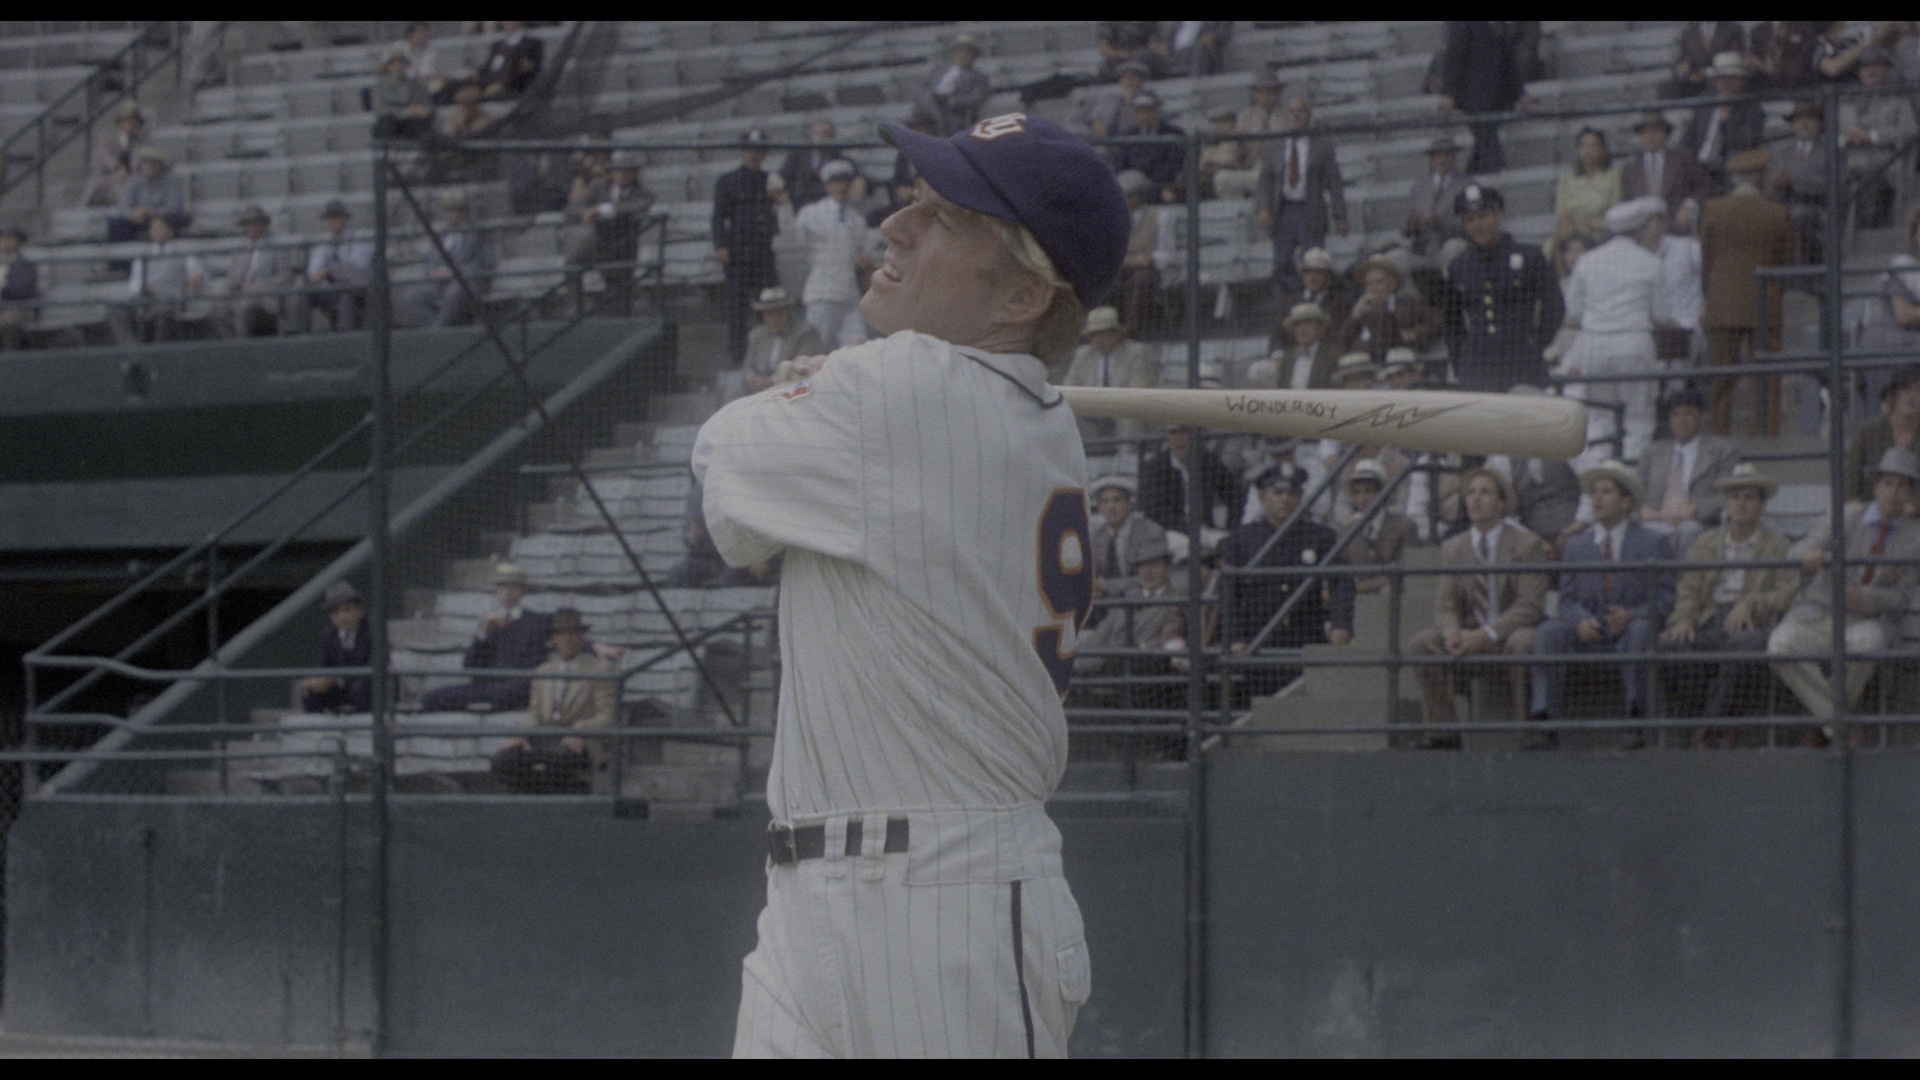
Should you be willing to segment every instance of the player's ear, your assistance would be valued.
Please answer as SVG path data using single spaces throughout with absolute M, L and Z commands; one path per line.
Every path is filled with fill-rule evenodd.
M 1002 301 L 1003 313 L 1009 323 L 1018 324 L 1032 322 L 1037 323 L 1051 307 L 1057 287 L 1030 273 L 1020 273 L 1016 282 L 1004 295 Z

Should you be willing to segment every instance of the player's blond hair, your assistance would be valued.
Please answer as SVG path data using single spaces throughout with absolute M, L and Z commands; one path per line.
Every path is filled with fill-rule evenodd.
M 1086 311 L 1073 288 L 1063 277 L 1030 231 L 1018 223 L 976 212 L 946 200 L 949 210 L 962 220 L 978 220 L 990 228 L 999 241 L 1004 263 L 988 269 L 989 276 L 1010 271 L 1030 274 L 1054 288 L 1053 300 L 1035 327 L 1033 354 L 1050 366 L 1069 356 L 1078 344 L 1085 323 Z M 922 177 L 916 184 L 916 197 L 925 199 L 933 190 Z

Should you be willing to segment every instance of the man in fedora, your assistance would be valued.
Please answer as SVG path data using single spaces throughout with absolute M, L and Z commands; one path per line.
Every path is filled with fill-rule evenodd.
M 1331 336 L 1331 318 L 1317 303 L 1303 302 L 1293 305 L 1269 342 L 1269 357 L 1249 365 L 1247 376 L 1248 386 L 1256 388 L 1327 389 L 1333 387 L 1333 370 L 1340 353 L 1340 343 Z
M 1682 140 L 1682 148 L 1713 175 L 1717 191 L 1724 191 L 1727 185 L 1726 164 L 1729 158 L 1764 144 L 1765 115 L 1760 102 L 1753 99 L 1698 106 L 1692 113 Z M 1728 51 L 1716 55 L 1707 73 L 1712 93 L 1725 98 L 1742 97 L 1750 91 L 1750 68 L 1738 51 Z
M 1889 83 L 1894 60 L 1889 49 L 1877 44 L 1868 46 L 1859 53 L 1858 77 L 1865 94 L 1843 98 L 1838 111 L 1839 143 L 1845 150 L 1845 165 L 1853 184 L 1865 186 L 1856 196 L 1856 221 L 1860 228 L 1880 228 L 1890 223 L 1898 191 L 1902 189 L 1900 165 L 1886 165 L 1897 152 L 1904 153 L 1907 174 L 1911 175 L 1913 156 L 1904 149 L 1917 129 L 1910 88 Z
M 1263 134 L 1282 130 L 1285 126 L 1285 116 L 1280 104 L 1284 86 L 1275 76 L 1269 67 L 1256 75 L 1249 89 L 1250 103 L 1239 110 L 1236 119 L 1237 131 L 1247 134 Z M 1248 143 L 1250 158 L 1257 162 L 1264 153 L 1267 140 L 1258 140 Z
M 1344 561 L 1351 564 L 1389 566 L 1399 563 L 1403 551 L 1410 544 L 1417 542 L 1417 533 L 1413 522 L 1404 515 L 1383 506 L 1369 520 L 1365 528 L 1353 538 L 1344 554 Z M 1339 517 L 1338 526 L 1343 533 L 1369 512 L 1384 491 L 1389 479 L 1388 468 L 1378 459 L 1364 458 L 1355 461 L 1348 472 L 1345 485 L 1348 512 Z M 1355 587 L 1358 593 L 1376 593 L 1387 585 L 1387 577 L 1356 578 Z
M 1409 212 L 1402 230 L 1407 239 L 1408 268 L 1417 275 L 1443 272 L 1467 245 L 1460 219 L 1455 210 L 1455 201 L 1469 180 L 1457 167 L 1459 144 L 1450 134 L 1434 138 L 1427 150 L 1429 166 L 1426 176 L 1411 181 L 1409 193 Z
M 115 110 L 115 121 L 111 129 L 102 124 L 96 131 L 92 156 L 92 174 L 80 201 L 82 206 L 111 206 L 117 203 L 123 190 L 135 171 L 134 157 L 138 150 L 149 143 L 145 118 L 136 100 L 128 99 Z
M 1920 479 L 1920 460 L 1912 451 L 1896 448 L 1887 449 L 1877 465 L 1873 502 L 1847 508 L 1841 532 L 1847 561 L 1843 619 L 1846 651 L 1846 708 L 1854 708 L 1875 670 L 1877 662 L 1852 655 L 1881 651 L 1897 638 L 1897 624 L 1908 604 L 1917 577 L 1914 562 L 1866 563 L 1853 561 L 1870 558 L 1920 560 L 1920 525 L 1905 514 Z M 1784 617 L 1769 636 L 1767 649 L 1770 654 L 1818 654 L 1832 651 L 1833 626 L 1831 565 L 1835 541 L 1830 520 L 1824 519 L 1809 535 L 1790 549 L 1790 557 L 1800 558 L 1808 577 Z M 1841 708 L 1833 684 L 1813 660 L 1776 660 L 1772 668 L 1815 718 L 1828 722 Z M 1824 741 L 1818 731 L 1809 733 L 1809 741 L 1818 744 Z
M 305 293 L 305 322 L 311 330 L 314 310 L 324 311 L 330 316 L 334 330 L 342 332 L 360 330 L 374 254 L 371 240 L 348 235 L 351 216 L 343 202 L 334 199 L 324 207 L 321 217 L 326 236 L 311 248 L 307 262 L 306 276 L 309 287 Z
M 1668 423 L 1669 437 L 1652 442 L 1638 464 L 1646 495 L 1646 505 L 1639 511 L 1642 524 L 1671 537 L 1675 552 L 1689 551 L 1695 539 L 1719 519 L 1723 503 L 1719 484 L 1740 461 L 1740 452 L 1727 438 L 1704 432 L 1706 395 L 1691 387 L 1681 387 L 1668 396 L 1661 409 Z
M 1129 143 L 1116 148 L 1116 171 L 1138 170 L 1154 184 L 1151 202 L 1168 203 L 1179 201 L 1186 181 L 1185 170 L 1186 159 L 1185 130 L 1163 119 L 1161 98 L 1151 90 L 1144 90 L 1133 99 L 1134 125 L 1133 135 L 1139 137 L 1179 137 L 1179 143 Z
M 1134 501 L 1137 488 L 1135 479 L 1122 473 L 1099 478 L 1091 484 L 1094 515 L 1090 535 L 1094 572 L 1094 596 L 1119 596 L 1132 584 L 1131 569 L 1142 553 L 1157 544 L 1164 550 L 1167 530 L 1136 510 Z
M 950 64 L 936 66 L 916 103 L 936 119 L 935 135 L 949 137 L 973 125 L 979 118 L 979 110 L 992 92 L 989 76 L 975 65 L 983 52 L 976 37 L 962 33 L 953 39 L 949 53 Z
M 1728 652 L 1764 652 L 1770 633 L 1791 604 L 1800 585 L 1800 573 L 1792 568 L 1742 566 L 1738 564 L 1787 560 L 1790 541 L 1760 522 L 1767 501 L 1779 487 L 1777 481 L 1743 462 L 1713 483 L 1725 507 L 1725 523 L 1703 532 L 1684 556 L 1691 563 L 1714 564 L 1681 574 L 1673 608 L 1658 644 L 1663 651 Z M 1757 663 L 1728 662 L 1716 664 L 1676 664 L 1662 667 L 1665 700 L 1676 715 L 1726 716 L 1735 689 L 1765 673 Z M 1693 737 L 1694 746 L 1732 745 L 1732 733 L 1700 730 Z
M 294 270 L 288 251 L 270 241 L 271 218 L 261 207 L 249 206 L 239 216 L 239 223 L 247 240 L 246 246 L 233 253 L 226 269 L 222 293 L 232 301 L 232 332 L 239 337 L 273 336 L 279 332 L 282 298 L 280 293 L 290 280 Z
M 1201 179 L 1203 198 L 1246 199 L 1252 196 L 1258 173 L 1250 142 L 1231 138 L 1238 133 L 1236 112 L 1231 107 L 1221 107 L 1210 111 L 1208 118 L 1214 133 L 1220 140 L 1208 144 L 1200 155 L 1197 163 Z
M 446 327 L 470 321 L 476 312 L 466 289 L 472 289 L 474 296 L 484 296 L 495 261 L 490 236 L 472 223 L 471 206 L 466 194 L 457 191 L 442 196 L 440 203 L 443 220 L 439 231 L 440 247 L 432 250 L 428 260 L 427 279 L 408 290 L 402 297 L 400 306 L 405 324 L 412 327 Z
M 319 666 L 327 668 L 369 667 L 371 663 L 371 636 L 365 625 L 366 608 L 360 594 L 348 581 L 335 581 L 323 593 L 321 605 L 330 625 L 321 638 Z M 365 712 L 369 710 L 371 682 L 368 677 L 311 676 L 298 681 L 302 711 L 309 713 L 340 712 Z
M 1158 349 L 1131 339 L 1116 307 L 1103 305 L 1088 313 L 1085 329 L 1086 341 L 1075 350 L 1067 364 L 1062 384 L 1071 386 L 1148 388 L 1158 386 L 1161 380 Z M 1083 418 L 1079 421 L 1083 438 L 1131 438 L 1139 435 L 1145 430 L 1139 421 L 1125 419 Z
M 1615 404 L 1623 407 L 1619 455 L 1638 461 L 1654 432 L 1658 366 L 1654 330 L 1673 323 L 1660 248 L 1666 221 L 1665 203 L 1657 197 L 1643 197 L 1618 203 L 1606 211 L 1606 223 L 1613 237 L 1580 259 L 1565 285 L 1565 327 L 1579 332 L 1560 367 L 1569 376 L 1639 376 L 1628 381 L 1601 381 L 1584 384 L 1582 395 L 1590 402 Z M 1589 455 L 1599 449 L 1596 444 L 1614 434 L 1615 413 L 1606 409 L 1588 409 Z
M 579 271 L 589 267 L 598 267 L 606 288 L 607 301 L 600 314 L 623 318 L 632 314 L 632 282 L 640 235 L 655 197 L 640 180 L 639 163 L 633 151 L 615 151 L 603 173 L 573 190 L 565 211 L 576 218 L 587 231 L 567 254 L 567 264 Z
M 798 357 L 823 355 L 830 351 L 816 327 L 799 316 L 799 305 L 784 288 L 776 285 L 762 290 L 751 306 L 760 323 L 748 334 L 745 358 L 741 367 L 745 392 L 755 393 L 770 387 L 778 378 L 780 364 Z
M 1650 196 L 1659 196 L 1668 208 L 1674 230 L 1688 234 L 1693 231 L 1701 205 L 1711 192 L 1711 176 L 1694 155 L 1669 147 L 1673 127 L 1662 112 L 1656 110 L 1645 113 L 1635 127 L 1641 149 L 1620 161 L 1622 201 L 1630 201 Z
M 506 669 L 528 671 L 536 668 L 546 661 L 553 616 L 523 608 L 522 603 L 528 589 L 528 573 L 516 564 L 503 561 L 495 565 L 491 578 L 498 609 L 483 618 L 462 662 L 468 670 Z M 430 690 L 423 696 L 422 707 L 427 711 L 454 711 L 478 706 L 495 711 L 526 708 L 530 692 L 530 677 L 525 675 L 483 677 L 467 683 Z
M 1532 653 L 1535 628 L 1543 616 L 1549 581 L 1545 572 L 1500 573 L 1496 568 L 1508 564 L 1541 564 L 1550 558 L 1541 538 L 1511 519 L 1516 507 L 1512 490 L 1502 473 L 1485 467 L 1468 470 L 1461 478 L 1468 527 L 1441 544 L 1441 564 L 1460 570 L 1441 578 L 1435 595 L 1432 625 L 1411 638 L 1406 651 L 1415 657 L 1462 657 L 1492 653 L 1518 658 Z M 1452 686 L 1460 669 L 1437 665 L 1421 665 L 1414 669 L 1421 688 L 1424 724 L 1453 724 L 1456 720 Z M 1527 669 L 1517 664 L 1500 670 L 1510 680 L 1515 720 L 1525 720 L 1528 698 Z M 1459 734 L 1428 735 L 1425 746 L 1455 750 L 1462 745 Z
M 166 217 L 176 233 L 186 228 L 190 222 L 185 184 L 172 169 L 169 157 L 156 146 L 143 145 L 133 152 L 135 171 L 123 188 L 114 209 L 108 215 L 106 240 L 111 243 L 134 240 L 148 235 L 148 223 L 155 217 Z
M 1618 461 L 1607 461 L 1580 474 L 1594 513 L 1594 524 L 1566 540 L 1561 558 L 1569 569 L 1561 574 L 1558 615 L 1537 627 L 1532 649 L 1539 658 L 1603 651 L 1637 656 L 1648 652 L 1672 605 L 1673 587 L 1670 574 L 1664 569 L 1634 569 L 1634 564 L 1669 560 L 1672 552 L 1667 540 L 1633 520 L 1645 496 L 1638 474 Z M 1563 718 L 1566 665 L 1548 662 L 1534 667 L 1529 717 L 1538 721 Z M 1645 716 L 1647 673 L 1643 660 L 1626 661 L 1620 672 L 1628 716 Z M 1622 750 L 1644 746 L 1644 734 L 1630 729 L 1619 738 Z M 1527 748 L 1546 748 L 1557 741 L 1553 735 L 1535 732 L 1524 741 Z
M 1713 69 L 1722 55 L 1730 55 L 1737 59 L 1746 45 L 1746 34 L 1741 22 L 1721 20 L 1717 21 L 1689 21 L 1678 35 L 1672 80 L 1661 85 L 1659 92 L 1662 98 L 1681 98 L 1702 96 L 1707 93 Z
M 1285 299 L 1282 310 L 1291 311 L 1294 305 L 1308 303 L 1317 305 L 1330 319 L 1329 336 L 1337 342 L 1344 341 L 1346 316 L 1355 299 L 1355 290 L 1349 278 L 1336 272 L 1331 255 L 1324 248 L 1315 246 L 1301 253 L 1297 270 L 1298 289 Z
M 1827 161 L 1832 149 L 1824 135 L 1824 118 L 1820 104 L 1812 101 L 1796 102 L 1789 119 L 1793 135 L 1774 156 L 1773 169 L 1767 179 L 1767 191 L 1786 203 L 1794 227 L 1797 263 L 1816 264 L 1823 261 L 1823 241 L 1825 214 L 1828 203 Z
M 1354 275 L 1362 284 L 1361 294 L 1347 314 L 1347 347 L 1364 352 L 1376 363 L 1383 361 L 1389 349 L 1400 347 L 1423 350 L 1434 342 L 1440 331 L 1440 315 L 1417 290 L 1405 289 L 1405 274 L 1391 259 L 1377 256 L 1362 263 Z
M 1343 646 L 1350 642 L 1354 623 L 1355 596 L 1352 576 L 1228 577 L 1222 586 L 1222 637 L 1232 656 L 1245 657 L 1265 627 L 1298 590 L 1306 593 L 1262 644 L 1262 650 L 1292 650 L 1308 644 L 1327 643 Z M 1219 546 L 1223 567 L 1265 567 L 1312 567 L 1324 562 L 1338 538 L 1331 528 L 1304 517 L 1282 534 L 1278 530 L 1298 509 L 1307 485 L 1307 473 L 1298 466 L 1282 464 L 1268 469 L 1255 483 L 1264 513 L 1261 519 L 1234 530 Z M 1249 667 L 1233 685 L 1232 707 L 1244 709 L 1251 697 L 1273 694 L 1301 673 L 1299 667 Z
M 769 138 L 757 128 L 741 135 L 739 167 L 719 177 L 714 185 L 711 229 L 715 260 L 721 265 L 724 277 L 723 296 L 728 317 L 729 355 L 736 362 L 744 357 L 749 333 L 749 305 L 766 289 L 779 285 L 771 242 L 778 231 L 777 210 L 764 166 Z
M 549 636 L 553 656 L 538 667 L 531 685 L 528 707 L 529 726 L 539 728 L 569 728 L 576 731 L 602 731 L 614 727 L 619 694 L 613 664 L 585 648 L 588 628 L 577 609 L 560 607 L 551 618 Z M 610 761 L 610 749 L 603 740 L 588 740 L 576 735 L 556 736 L 548 734 L 512 738 L 492 759 L 492 773 L 509 789 L 526 794 L 585 794 L 590 790 L 592 773 Z

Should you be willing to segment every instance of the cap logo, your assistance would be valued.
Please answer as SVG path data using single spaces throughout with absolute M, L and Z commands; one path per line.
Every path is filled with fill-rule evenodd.
M 1025 123 L 1027 118 L 1024 113 L 1010 113 L 984 119 L 975 124 L 969 133 L 972 138 L 982 141 L 991 142 L 1008 135 L 1023 134 L 1026 130 Z

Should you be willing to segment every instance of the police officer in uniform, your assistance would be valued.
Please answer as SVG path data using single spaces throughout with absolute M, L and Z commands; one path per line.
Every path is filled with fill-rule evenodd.
M 1467 391 L 1506 392 L 1518 383 L 1545 387 L 1547 373 L 1542 354 L 1564 320 L 1564 303 L 1555 271 L 1539 247 L 1517 242 L 1503 230 L 1504 202 L 1497 190 L 1476 182 L 1463 189 L 1453 204 L 1471 246 L 1452 262 L 1446 308 L 1446 333 L 1457 383 Z
M 1304 645 L 1330 642 L 1343 646 L 1351 640 L 1355 601 L 1354 579 L 1348 575 L 1322 579 L 1274 576 L 1225 578 L 1228 593 L 1223 637 L 1232 655 L 1245 656 L 1249 645 L 1298 588 L 1310 590 L 1263 644 L 1265 648 L 1296 649 Z M 1236 529 L 1220 547 L 1222 566 L 1244 567 L 1256 564 L 1265 567 L 1314 566 L 1324 561 L 1338 538 L 1333 530 L 1303 516 L 1275 540 L 1274 535 L 1299 506 L 1308 482 L 1307 471 L 1296 465 L 1283 462 L 1264 472 L 1255 482 L 1265 516 Z M 1247 669 L 1234 687 L 1234 707 L 1244 707 L 1250 697 L 1274 693 L 1301 673 L 1297 667 Z
M 712 228 L 715 256 L 725 271 L 724 295 L 729 327 L 730 360 L 737 365 L 744 358 L 751 320 L 750 305 L 763 289 L 779 285 L 772 244 L 778 225 L 774 203 L 768 189 L 768 177 L 763 168 L 768 138 L 761 130 L 750 130 L 741 138 L 741 167 L 719 177 L 714 187 Z

